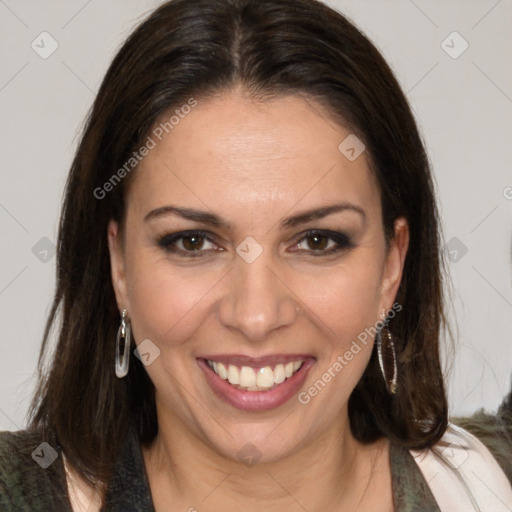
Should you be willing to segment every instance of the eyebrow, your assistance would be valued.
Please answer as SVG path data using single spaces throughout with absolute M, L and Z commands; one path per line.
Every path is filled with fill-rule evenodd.
M 175 215 L 185 219 L 214 226 L 220 228 L 231 229 L 232 225 L 226 220 L 213 213 L 206 211 L 169 205 L 154 209 L 147 214 L 144 218 L 144 222 L 170 215 Z M 367 217 L 364 209 L 357 205 L 346 202 L 340 202 L 301 212 L 292 216 L 287 217 L 280 222 L 282 228 L 286 228 L 295 227 L 313 220 L 317 220 L 339 212 L 350 211 L 358 213 L 366 221 Z

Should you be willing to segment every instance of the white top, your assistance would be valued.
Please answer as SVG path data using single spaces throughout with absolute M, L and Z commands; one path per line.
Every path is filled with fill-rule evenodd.
M 505 474 L 497 462 L 484 444 L 474 436 L 465 430 L 450 423 L 447 430 L 439 443 L 429 450 L 411 451 L 442 512 L 512 512 L 512 488 Z

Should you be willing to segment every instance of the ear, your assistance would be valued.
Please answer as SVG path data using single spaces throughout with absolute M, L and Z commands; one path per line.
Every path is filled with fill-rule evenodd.
M 400 284 L 403 272 L 404 264 L 409 244 L 409 229 L 407 221 L 404 217 L 399 217 L 394 224 L 394 238 L 390 241 L 390 245 L 386 259 L 385 266 L 382 278 L 381 291 L 380 312 L 385 311 L 389 311 L 394 303 Z
M 127 309 L 129 312 L 129 305 L 125 269 L 125 263 L 123 243 L 119 228 L 118 221 L 110 220 L 108 227 L 108 243 L 110 256 L 111 270 L 111 277 L 118 307 L 119 310 Z

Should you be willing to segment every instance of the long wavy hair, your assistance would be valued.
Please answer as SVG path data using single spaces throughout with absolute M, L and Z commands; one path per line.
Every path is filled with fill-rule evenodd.
M 314 0 L 173 0 L 160 6 L 136 28 L 118 52 L 108 70 L 89 113 L 66 183 L 59 228 L 56 291 L 43 338 L 39 366 L 39 385 L 30 410 L 30 427 L 55 433 L 69 463 L 90 483 L 107 483 L 129 425 L 134 425 L 142 444 L 150 444 L 158 432 L 153 385 L 140 361 L 131 353 L 129 376 L 118 380 L 114 371 L 115 341 L 120 318 L 111 280 L 107 233 L 108 220 L 115 219 L 123 226 L 126 190 L 136 169 L 101 199 L 94 191 L 102 187 L 144 142 L 158 120 L 193 97 L 200 101 L 240 85 L 257 100 L 298 93 L 322 105 L 335 121 L 350 129 L 364 142 L 381 194 L 383 226 L 387 242 L 393 239 L 395 218 L 404 215 L 410 226 L 410 243 L 396 300 L 404 307 L 388 324 L 397 341 L 398 371 L 398 393 L 388 394 L 375 353 L 349 399 L 349 416 L 352 433 L 360 442 L 369 443 L 383 436 L 407 448 L 421 449 L 435 444 L 447 427 L 447 402 L 440 361 L 439 338 L 445 320 L 442 279 L 443 265 L 437 208 L 429 162 L 408 102 L 389 66 L 374 45 L 343 15 Z M 53 333 L 57 334 L 56 346 L 51 349 Z

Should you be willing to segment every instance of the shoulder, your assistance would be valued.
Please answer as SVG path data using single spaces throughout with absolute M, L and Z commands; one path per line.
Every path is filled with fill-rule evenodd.
M 17 489 L 24 481 L 25 476 L 37 473 L 37 467 L 35 462 L 32 458 L 32 453 L 39 444 L 35 433 L 26 431 L 19 431 L 17 432 L 0 432 L 0 489 L 2 489 L 2 494 L 16 491 Z
M 466 430 L 450 423 L 445 433 L 439 442 L 433 447 L 427 450 L 410 451 L 429 485 L 441 510 L 458 511 L 465 511 L 480 510 L 484 512 L 510 511 L 512 506 L 512 490 L 509 480 L 496 460 L 486 446 L 476 437 Z
M 0 432 L 0 511 L 9 510 L 17 510 L 22 511 L 47 509 L 58 510 L 66 510 L 67 494 L 65 477 L 62 471 L 62 464 L 56 444 L 51 438 L 37 431 L 19 431 L 15 432 Z
M 465 417 L 453 418 L 452 421 L 467 431 L 471 433 L 487 447 L 512 483 L 512 411 L 510 410 L 512 406 L 512 393 L 508 398 L 508 403 L 505 401 L 497 414 L 487 414 L 482 410 L 478 411 L 470 417 Z

